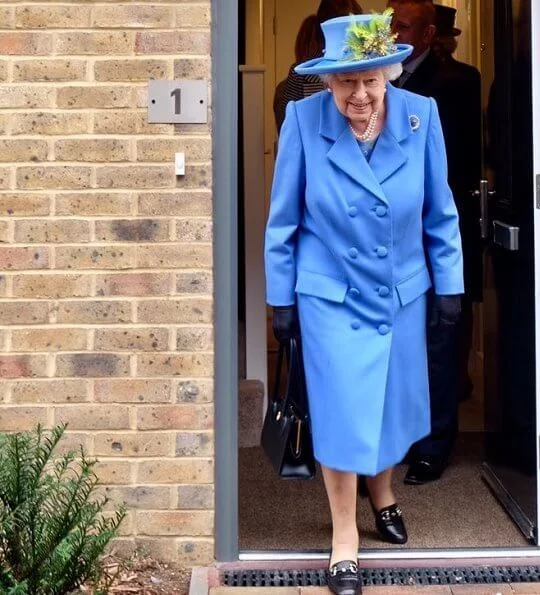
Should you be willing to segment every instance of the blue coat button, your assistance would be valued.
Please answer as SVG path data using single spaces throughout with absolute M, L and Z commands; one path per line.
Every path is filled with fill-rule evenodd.
M 349 293 L 353 298 L 355 298 L 359 297 L 360 293 L 360 291 L 356 288 L 352 287 L 354 288 L 350 288 Z
M 376 248 L 377 257 L 378 256 L 379 258 L 383 258 L 387 256 L 388 252 L 387 248 L 383 246 L 380 246 Z
M 375 210 L 376 215 L 379 217 L 384 217 L 387 213 L 387 208 L 383 206 L 377 206 Z
M 360 321 L 355 319 L 356 320 L 353 320 L 351 324 L 351 328 L 354 330 L 358 330 L 359 329 L 361 325 Z
M 380 297 L 386 297 L 388 296 L 390 292 L 389 288 L 385 286 L 382 286 L 378 288 L 378 293 Z
M 378 330 L 379 334 L 384 335 L 388 334 L 390 330 L 389 326 L 385 324 L 381 324 L 378 328 Z
M 351 217 L 355 217 L 358 213 L 358 208 L 355 206 L 351 206 L 348 211 L 349 216 Z
M 357 258 L 358 254 L 358 250 L 355 248 L 350 248 L 348 252 L 350 258 L 355 259 Z

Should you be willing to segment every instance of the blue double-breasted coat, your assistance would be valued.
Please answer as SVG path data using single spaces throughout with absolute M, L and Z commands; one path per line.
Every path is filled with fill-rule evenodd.
M 318 461 L 333 469 L 373 475 L 399 462 L 413 443 L 430 432 L 430 421 L 425 332 L 426 324 L 426 292 L 433 284 L 436 294 L 458 294 L 463 292 L 462 257 L 457 212 L 447 181 L 446 155 L 436 101 L 387 85 L 386 99 L 386 121 L 368 163 L 349 128 L 346 118 L 337 110 L 331 93 L 323 92 L 289 105 L 280 136 L 265 243 L 267 302 L 274 306 L 298 304 L 315 454 Z

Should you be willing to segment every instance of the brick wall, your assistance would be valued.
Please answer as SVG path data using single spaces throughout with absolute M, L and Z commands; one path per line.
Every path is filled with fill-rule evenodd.
M 210 78 L 210 0 L 188 1 L 4 1 L 0 4 L 0 366 L 0 431 L 24 430 L 37 424 L 69 423 L 66 444 L 81 444 L 100 460 L 98 471 L 107 493 L 116 501 L 126 501 L 130 509 L 118 544 L 124 552 L 138 545 L 163 560 L 204 563 L 213 558 L 213 387 L 211 149 L 210 126 L 147 124 L 147 79 Z M 174 151 L 186 151 L 186 176 L 176 179 L 173 166 Z

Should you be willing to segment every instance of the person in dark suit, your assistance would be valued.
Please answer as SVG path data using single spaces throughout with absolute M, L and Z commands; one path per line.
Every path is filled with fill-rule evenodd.
M 480 74 L 476 69 L 453 58 L 452 53 L 457 47 L 456 37 L 461 32 L 454 27 L 455 9 L 433 4 L 432 0 L 390 0 L 389 5 L 394 9 L 393 30 L 398 36 L 398 42 L 412 44 L 415 50 L 404 66 L 404 72 L 396 82 L 397 86 L 416 93 L 434 98 L 439 108 L 448 161 L 448 179 L 459 213 L 464 255 L 465 287 L 461 317 L 457 325 L 433 326 L 433 321 L 428 321 L 428 359 L 431 409 L 431 433 L 412 447 L 407 459 L 410 463 L 404 483 L 416 485 L 439 479 L 448 461 L 458 430 L 458 400 L 471 391 L 467 368 L 472 339 L 472 302 L 481 299 L 481 266 L 482 252 L 478 223 L 478 214 L 470 191 L 478 187 L 480 176 L 481 129 Z

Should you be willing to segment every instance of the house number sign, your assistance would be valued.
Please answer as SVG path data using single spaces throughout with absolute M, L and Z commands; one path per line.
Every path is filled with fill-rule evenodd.
M 161 80 L 151 80 L 148 84 L 148 123 L 207 123 L 207 82 L 203 80 L 179 80 L 175 81 Z

